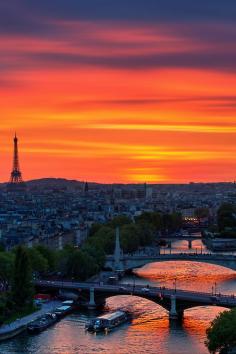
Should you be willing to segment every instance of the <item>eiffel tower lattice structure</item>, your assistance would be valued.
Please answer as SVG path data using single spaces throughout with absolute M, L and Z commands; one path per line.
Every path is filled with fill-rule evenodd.
M 10 176 L 10 180 L 8 184 L 8 189 L 9 191 L 13 190 L 24 190 L 26 187 L 24 182 L 22 178 L 22 174 L 20 170 L 19 158 L 18 147 L 18 139 L 15 133 L 14 142 L 14 147 L 13 166 L 12 171 Z

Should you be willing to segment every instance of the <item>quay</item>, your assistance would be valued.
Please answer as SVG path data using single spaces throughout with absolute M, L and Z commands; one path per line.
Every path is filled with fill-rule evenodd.
M 28 324 L 33 321 L 45 314 L 52 311 L 62 303 L 59 301 L 50 301 L 50 302 L 43 304 L 41 309 L 33 313 L 22 318 L 18 319 L 11 323 L 0 326 L 0 342 L 4 340 L 10 339 L 16 336 L 26 330 Z

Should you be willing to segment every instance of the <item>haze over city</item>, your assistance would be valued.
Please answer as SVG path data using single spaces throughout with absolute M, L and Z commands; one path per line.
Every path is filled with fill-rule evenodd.
M 224 7 L 221 1 L 214 1 L 214 9 L 211 1 L 161 1 L 123 0 L 114 2 L 109 0 L 63 1 L 0 1 L 0 22 L 1 54 L 0 59 L 1 131 L 1 166 L 0 181 L 7 181 L 12 167 L 12 139 L 16 130 L 19 138 L 21 164 L 25 180 L 46 177 L 59 177 L 100 182 L 159 183 L 183 183 L 191 181 L 233 181 L 235 177 L 236 149 L 235 94 L 236 81 L 235 16 L 236 7 L 234 1 L 228 1 Z

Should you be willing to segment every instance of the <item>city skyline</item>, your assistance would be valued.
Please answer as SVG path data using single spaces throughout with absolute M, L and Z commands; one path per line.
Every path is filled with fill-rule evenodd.
M 1 104 L 1 163 L 0 182 L 8 182 L 12 161 L 12 137 L 16 129 L 20 142 L 20 159 L 25 180 L 46 177 L 58 177 L 107 183 L 177 183 L 234 181 L 236 160 L 235 123 L 236 52 L 234 48 L 236 33 L 234 22 L 236 6 L 231 0 L 224 8 L 219 1 L 214 2 L 214 10 L 209 0 L 195 4 L 182 0 L 176 5 L 176 1 L 120 1 L 112 4 L 107 0 L 96 2 L 89 0 L 84 4 L 61 0 L 56 4 L 22 2 L 21 6 L 13 0 L 7 3 L 0 2 L 1 74 L 0 84 Z

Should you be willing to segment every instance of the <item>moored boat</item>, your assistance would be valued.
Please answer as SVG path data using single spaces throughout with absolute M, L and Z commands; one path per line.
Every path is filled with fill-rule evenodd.
M 54 311 L 56 315 L 60 318 L 72 312 L 73 308 L 71 305 L 64 305 L 57 307 Z
M 128 321 L 129 317 L 127 313 L 123 311 L 118 311 L 109 313 L 103 315 L 91 320 L 85 327 L 87 331 L 92 332 L 108 332 L 119 325 Z
M 71 306 L 72 309 L 77 309 L 78 307 L 78 303 L 76 301 L 72 300 L 66 300 L 62 302 L 61 306 Z
M 39 333 L 46 329 L 50 326 L 57 322 L 58 319 L 56 314 L 54 313 L 48 313 L 43 316 L 28 324 L 27 329 L 28 332 L 33 334 L 35 333 Z

